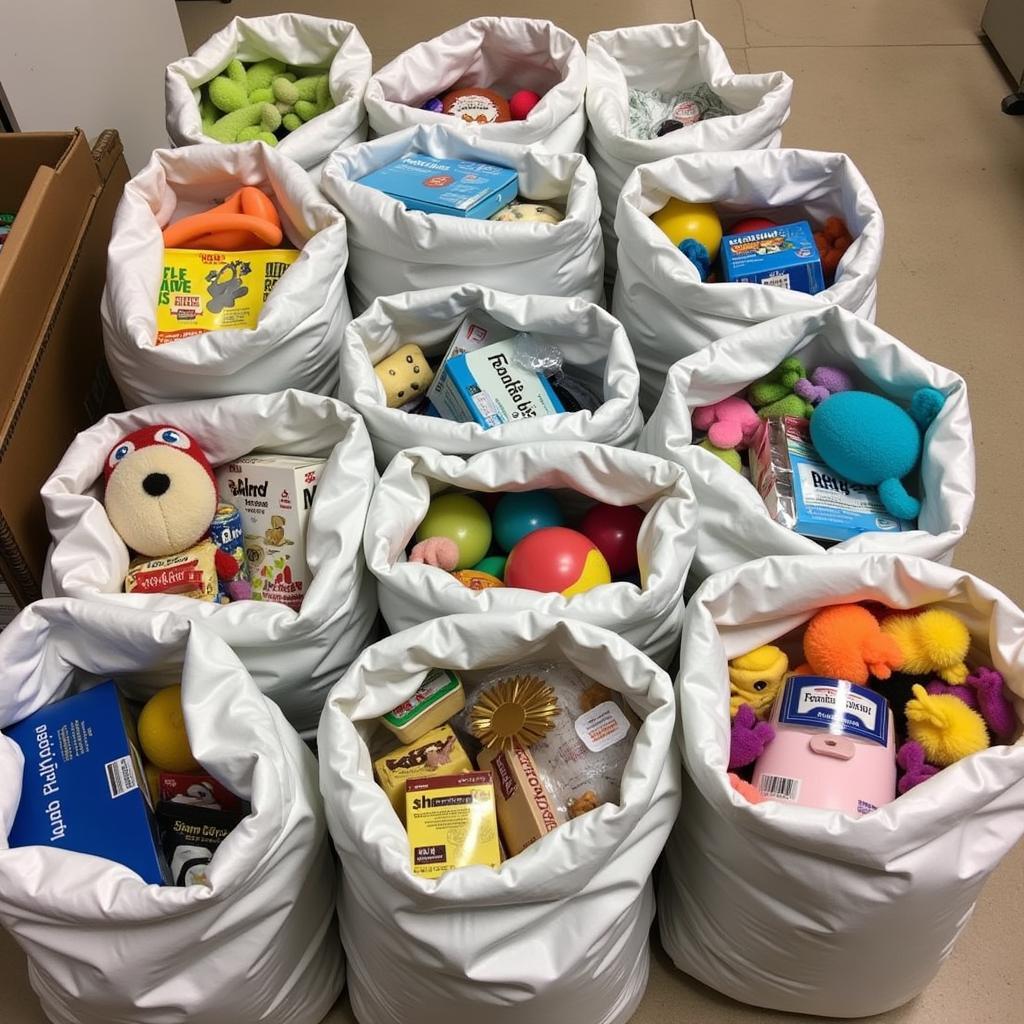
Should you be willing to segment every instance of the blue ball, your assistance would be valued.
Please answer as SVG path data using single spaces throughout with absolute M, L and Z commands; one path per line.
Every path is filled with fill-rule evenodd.
M 492 514 L 494 536 L 501 548 L 507 553 L 524 537 L 538 529 L 565 525 L 565 518 L 554 496 L 547 490 L 506 493 L 498 502 Z

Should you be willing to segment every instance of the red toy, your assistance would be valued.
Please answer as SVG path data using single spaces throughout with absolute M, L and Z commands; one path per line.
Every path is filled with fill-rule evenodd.
M 776 222 L 765 218 L 748 218 L 738 222 L 731 227 L 728 232 L 729 235 L 737 235 L 778 226 Z
M 528 90 L 519 90 L 511 96 L 508 102 L 509 109 L 513 120 L 525 120 L 534 107 L 540 102 L 541 97 L 538 93 Z
M 611 581 L 611 574 L 607 561 L 595 545 L 585 536 L 577 531 L 563 527 L 548 527 L 533 531 L 516 544 L 509 555 L 505 571 L 505 586 L 544 592 L 558 592 L 567 598 Z
M 586 513 L 580 525 L 580 531 L 591 540 L 605 558 L 613 575 L 624 576 L 633 572 L 638 568 L 637 537 L 645 517 L 644 511 L 636 506 L 618 507 L 605 504 L 596 504 Z

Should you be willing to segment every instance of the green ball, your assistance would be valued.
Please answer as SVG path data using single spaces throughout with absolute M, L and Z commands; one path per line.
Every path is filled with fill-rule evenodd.
M 472 567 L 474 570 L 488 573 L 500 580 L 503 579 L 507 557 L 502 555 L 491 555 L 483 559 Z
M 416 532 L 416 540 L 421 541 L 430 537 L 441 536 L 449 538 L 457 544 L 460 554 L 457 569 L 469 568 L 484 558 L 491 545 L 492 533 L 490 519 L 485 509 L 478 501 L 464 494 L 446 494 L 433 498 L 427 512 Z

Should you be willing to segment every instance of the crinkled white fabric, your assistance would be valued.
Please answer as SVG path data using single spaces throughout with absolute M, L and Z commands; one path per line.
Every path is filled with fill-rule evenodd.
M 639 449 L 676 461 L 686 467 L 701 510 L 693 574 L 698 580 L 751 559 L 777 554 L 822 554 L 821 545 L 774 522 L 753 485 L 712 454 L 693 444 L 692 411 L 738 393 L 793 355 L 811 369 L 819 365 L 834 365 L 849 371 L 859 387 L 881 393 L 906 406 L 918 387 L 931 386 L 947 395 L 942 411 L 925 433 L 919 478 L 922 503 L 917 530 L 902 533 L 877 531 L 864 533 L 830 547 L 830 552 L 855 551 L 901 552 L 949 562 L 971 519 L 975 496 L 975 466 L 972 427 L 965 381 L 956 373 L 927 360 L 878 327 L 836 306 L 786 316 L 741 330 L 680 361 L 668 370 L 663 396 L 641 435 Z
M 30 981 L 53 1024 L 162 1024 L 182 1020 L 202 1024 L 260 1020 L 272 1024 L 317 1024 L 333 1003 L 344 983 L 344 964 L 334 928 L 335 878 L 318 787 L 316 761 L 274 704 L 263 696 L 225 642 L 186 618 L 94 603 L 60 599 L 34 603 L 0 634 L 0 727 L 8 727 L 49 702 L 64 697 L 85 679 L 116 678 L 125 696 L 142 702 L 168 681 L 148 670 L 174 664 L 182 685 L 184 716 L 192 750 L 207 771 L 254 808 L 219 847 L 209 869 L 209 886 L 165 887 L 147 884 L 128 868 L 103 858 L 39 846 L 9 849 L 6 838 L 21 796 L 22 756 L 16 744 L 0 735 L 0 920 L 28 955 Z
M 80 598 L 118 613 L 135 607 L 151 614 L 165 612 L 198 621 L 229 642 L 262 691 L 280 705 L 297 729 L 314 729 L 327 691 L 370 638 L 377 612 L 374 578 L 366 571 L 360 540 L 376 477 L 371 446 L 361 419 L 349 408 L 333 398 L 288 391 L 270 395 L 243 395 L 219 400 L 150 406 L 107 417 L 78 436 L 40 492 L 52 538 L 44 576 L 44 595 Z M 147 424 L 173 423 L 197 439 L 215 467 L 254 450 L 327 458 L 307 522 L 306 553 L 313 578 L 299 612 L 277 603 L 248 601 L 222 605 L 174 595 L 138 595 L 121 593 L 130 552 L 111 525 L 103 506 L 103 469 L 108 452 L 119 438 Z
M 964 572 L 906 555 L 848 553 L 796 558 L 768 558 L 711 577 L 688 604 L 677 685 L 685 767 L 683 805 L 665 854 L 659 894 L 659 919 L 663 946 L 680 969 L 732 998 L 773 1009 L 835 1017 L 869 1016 L 899 1006 L 922 991 L 952 949 L 989 874 L 1024 832 L 1024 743 L 996 746 L 958 762 L 891 803 L 859 819 L 840 813 L 773 802 L 751 805 L 731 789 L 726 774 L 730 738 L 727 660 L 788 633 L 824 605 L 873 599 L 900 609 L 936 604 L 963 616 L 973 635 L 972 665 L 992 665 L 1005 676 L 1020 719 L 1024 714 L 1024 613 L 996 589 Z
M 423 125 L 332 154 L 325 166 L 321 182 L 323 193 L 340 208 L 348 222 L 350 251 L 348 272 L 353 308 L 362 313 L 376 297 L 427 288 L 460 286 L 468 280 L 516 294 L 560 295 L 602 302 L 603 259 L 598 192 L 593 170 L 580 153 L 553 154 L 471 137 L 440 125 Z M 358 178 L 415 151 L 432 156 L 487 162 L 518 170 L 520 194 L 534 201 L 564 203 L 565 217 L 560 223 L 502 222 L 410 211 L 399 201 L 378 190 L 358 184 Z
M 785 73 L 735 74 L 721 45 L 697 20 L 683 23 L 632 26 L 591 34 L 587 43 L 587 152 L 598 179 L 606 257 L 606 276 L 610 281 L 615 272 L 616 240 L 614 223 L 617 203 L 625 180 L 635 167 L 681 153 L 750 150 L 778 147 L 789 112 L 793 82 Z M 704 121 L 651 140 L 632 138 L 628 131 L 629 92 L 633 89 L 656 90 L 671 94 L 706 82 L 737 114 Z
M 274 391 L 293 386 L 312 393 L 333 394 L 337 385 L 337 344 L 351 315 L 344 276 L 348 255 L 345 219 L 326 201 L 299 165 L 261 142 L 230 145 L 211 143 L 155 152 L 147 166 L 126 185 L 113 225 L 101 308 L 106 358 L 126 405 Z M 275 285 L 254 328 L 213 331 L 157 346 L 155 342 L 157 301 L 163 271 L 164 249 L 161 233 L 166 224 L 219 203 L 242 185 L 258 186 L 270 195 L 278 209 L 288 245 L 302 249 L 300 256 Z
M 873 322 L 884 233 L 882 213 L 865 179 L 846 154 L 794 149 L 773 149 L 734 153 L 694 153 L 670 158 L 636 168 L 624 185 L 615 216 L 615 230 L 618 237 L 618 271 L 612 307 L 631 339 L 641 374 L 641 406 L 646 415 L 654 408 L 670 365 L 716 340 L 750 325 L 793 312 L 812 311 L 835 303 Z M 726 224 L 742 216 L 764 216 L 781 223 L 805 219 L 821 225 L 830 216 L 843 217 L 855 239 L 840 261 L 833 286 L 813 296 L 776 287 L 741 283 L 702 283 L 693 265 L 649 218 L 673 196 L 689 202 L 712 202 Z
M 480 139 L 534 147 L 551 152 L 581 151 L 586 127 L 585 94 L 587 81 L 586 60 L 582 48 L 574 37 L 549 21 L 508 17 L 479 17 L 463 23 L 430 40 L 419 43 L 404 52 L 371 77 L 366 89 L 365 102 L 372 137 L 384 136 L 415 125 L 457 125 L 455 129 Z M 421 109 L 422 104 L 453 89 L 473 86 L 489 88 L 508 98 L 523 88 L 539 93 L 543 97 L 524 120 L 471 126 L 450 116 Z
M 173 146 L 207 143 L 213 141 L 203 132 L 199 107 L 200 87 L 222 72 L 233 58 L 249 63 L 272 57 L 297 67 L 326 68 L 334 107 L 280 139 L 275 149 L 309 171 L 320 166 L 332 150 L 366 140 L 367 128 L 363 99 L 372 64 L 371 54 L 357 27 L 349 22 L 291 13 L 254 18 L 236 17 L 189 56 L 167 66 L 165 78 L 166 128 Z
M 650 875 L 678 808 L 679 765 L 673 749 L 674 702 L 669 677 L 619 636 L 588 624 L 534 613 L 491 613 L 438 618 L 368 647 L 328 697 L 318 735 L 322 791 L 331 835 L 340 859 L 338 907 L 342 940 L 347 950 L 349 991 L 357 1018 L 367 1024 L 445 1024 L 477 1015 L 496 1024 L 567 1024 L 626 1024 L 642 997 L 649 972 L 648 930 L 653 914 Z M 410 696 L 429 667 L 446 666 L 459 672 L 538 659 L 565 660 L 622 695 L 643 721 L 623 777 L 619 804 L 606 804 L 563 825 L 499 868 L 468 867 L 431 881 L 411 874 L 408 837 L 373 775 L 365 740 L 376 718 Z
M 578 619 L 612 630 L 660 664 L 667 665 L 676 653 L 683 615 L 683 593 L 698 529 L 698 506 L 684 470 L 668 461 L 629 450 L 585 442 L 550 441 L 492 449 L 467 458 L 441 454 L 429 448 L 415 448 L 399 453 L 382 476 L 368 512 L 364 543 L 367 564 L 377 579 L 381 613 L 394 631 L 443 615 L 464 612 L 496 613 L 529 610 Z M 550 488 L 578 492 L 580 511 L 591 504 L 585 498 L 617 505 L 638 505 L 648 513 L 637 541 L 643 589 L 625 581 L 606 584 L 570 598 L 515 588 L 468 589 L 441 569 L 407 561 L 405 551 L 428 508 L 432 495 L 450 488 L 484 492 L 525 491 Z
M 339 396 L 364 417 L 382 471 L 399 450 L 423 444 L 445 453 L 469 454 L 509 444 L 554 440 L 581 440 L 633 448 L 643 425 L 637 398 L 639 379 L 630 343 L 621 326 L 603 309 L 582 299 L 540 296 L 517 296 L 466 283 L 454 289 L 445 287 L 376 299 L 368 310 L 349 324 L 340 349 Z M 527 331 L 544 344 L 557 345 L 574 377 L 604 399 L 596 410 L 519 421 L 487 429 L 473 423 L 458 423 L 388 408 L 373 366 L 405 344 L 418 344 L 429 358 L 442 358 L 465 314 L 480 309 L 514 329 Z

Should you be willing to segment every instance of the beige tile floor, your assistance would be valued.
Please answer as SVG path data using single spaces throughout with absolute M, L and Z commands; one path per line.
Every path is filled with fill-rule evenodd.
M 848 151 L 872 184 L 887 219 L 887 244 L 880 282 L 879 324 L 934 360 L 959 370 L 969 382 L 978 457 L 978 503 L 970 534 L 959 549 L 957 563 L 1024 601 L 1020 510 L 1024 505 L 1020 439 L 1024 431 L 1022 352 L 1024 340 L 1024 118 L 1010 119 L 998 111 L 1008 85 L 976 34 L 985 0 L 692 0 L 637 0 L 627 10 L 612 0 L 569 0 L 563 3 L 507 2 L 500 7 L 504 14 L 552 18 L 583 41 L 589 32 L 618 25 L 700 18 L 728 49 L 737 70 L 786 70 L 795 80 L 793 113 L 784 133 L 786 145 Z M 993 876 L 961 941 L 926 993 L 906 1006 L 874 1019 L 883 1024 L 1022 1024 L 1024 1008 L 1024 848 L 1018 848 Z M 379 66 L 410 44 L 489 9 L 464 0 L 439 0 L 415 7 L 416 17 L 395 18 L 396 5 L 354 0 L 343 5 L 319 0 L 289 7 L 358 23 Z M 651 982 L 634 1024 L 783 1022 L 794 1018 L 733 1003 L 678 973 L 656 943 Z M 6 1024 L 43 1024 L 16 945 L 0 930 L 0 1019 Z M 187 40 L 193 47 L 235 15 L 255 15 L 285 9 L 276 0 L 237 0 L 233 3 L 185 2 L 178 4 Z M 324 1023 L 349 1024 L 353 1019 L 344 999 Z

